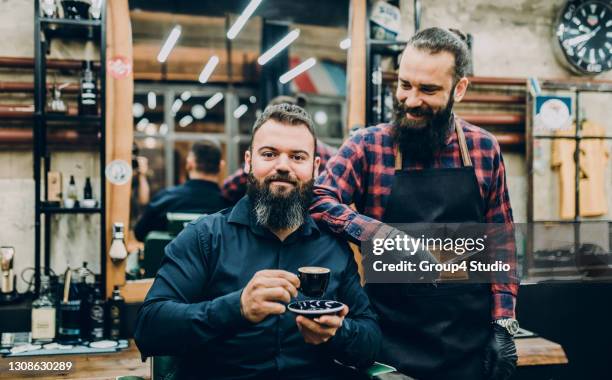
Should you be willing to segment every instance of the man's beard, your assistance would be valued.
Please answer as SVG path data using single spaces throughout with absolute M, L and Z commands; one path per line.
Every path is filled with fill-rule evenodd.
M 427 163 L 431 162 L 436 155 L 445 147 L 450 131 L 452 111 L 454 103 L 453 97 L 449 95 L 449 100 L 444 108 L 435 112 L 428 106 L 424 105 L 420 107 L 407 107 L 402 103 L 396 100 L 394 101 L 393 138 L 394 142 L 398 145 L 402 153 L 420 162 Z M 407 113 L 417 116 L 424 116 L 423 120 L 411 120 L 405 117 Z
M 288 229 L 298 227 L 303 224 L 310 205 L 312 200 L 314 179 L 308 181 L 303 183 L 293 179 L 288 175 L 278 174 L 265 178 L 261 184 L 250 171 L 248 175 L 247 193 L 252 203 L 252 208 L 257 224 L 265 226 L 272 230 Z M 273 192 L 271 188 L 271 182 L 278 180 L 286 181 L 292 183 L 295 187 L 289 190 Z

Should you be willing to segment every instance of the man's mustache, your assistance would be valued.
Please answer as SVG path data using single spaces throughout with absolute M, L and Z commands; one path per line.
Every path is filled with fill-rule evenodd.
M 428 116 L 429 117 L 433 116 L 433 110 L 430 108 L 426 106 L 414 107 L 407 107 L 403 105 L 401 105 L 400 110 L 405 113 L 408 113 L 416 117 Z
M 275 181 L 282 181 L 287 182 L 294 185 L 297 185 L 298 181 L 294 179 L 288 174 L 282 174 L 278 173 L 270 176 L 265 179 L 265 184 L 268 185 L 272 182 Z

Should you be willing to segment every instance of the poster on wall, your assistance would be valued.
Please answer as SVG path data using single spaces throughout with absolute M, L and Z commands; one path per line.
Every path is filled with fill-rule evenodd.
M 561 130 L 568 130 L 572 124 L 572 98 L 568 96 L 537 95 L 535 99 L 535 108 L 534 129 L 536 133 L 560 131 Z

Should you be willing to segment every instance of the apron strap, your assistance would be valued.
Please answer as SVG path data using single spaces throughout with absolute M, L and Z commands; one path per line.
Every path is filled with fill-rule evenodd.
M 453 118 L 453 122 L 458 138 L 458 142 L 460 150 L 461 157 L 464 167 L 471 167 L 473 166 L 463 131 L 459 123 L 457 123 Z M 403 166 L 402 153 L 398 145 L 396 144 L 394 145 L 395 155 L 395 170 L 398 171 L 402 170 Z
M 402 169 L 403 164 L 402 157 L 402 153 L 398 145 L 396 143 L 394 147 L 395 151 L 395 170 L 397 171 L 401 171 Z
M 464 134 L 460 124 L 453 120 L 458 138 L 458 140 L 463 166 L 468 167 L 473 167 L 471 159 Z

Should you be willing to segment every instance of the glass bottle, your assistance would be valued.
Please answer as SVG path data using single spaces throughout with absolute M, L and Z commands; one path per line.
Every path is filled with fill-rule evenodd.
M 92 69 L 92 62 L 88 60 L 83 62 L 83 70 L 80 85 L 80 89 L 78 102 L 79 110 L 79 115 L 97 115 L 98 111 L 97 102 L 97 94 L 96 81 Z
M 83 198 L 86 199 L 93 199 L 92 188 L 90 177 L 86 177 L 86 180 L 84 188 L 84 194 Z
M 47 276 L 41 276 L 41 285 L 39 297 L 33 301 L 32 306 L 31 323 L 32 339 L 41 342 L 50 342 L 55 338 L 56 322 L 56 314 L 55 299 L 50 284 L 50 278 Z
M 67 198 L 76 201 L 78 198 L 77 190 L 74 177 L 72 174 L 70 177 L 69 184 L 67 188 Z
M 96 341 L 104 339 L 105 323 L 105 302 L 102 294 L 100 282 L 97 282 L 91 286 L 88 293 L 87 308 L 88 312 L 86 324 L 87 326 L 87 334 L 86 339 L 92 341 Z
M 108 310 L 108 323 L 109 339 L 118 339 L 122 337 L 122 323 L 124 307 L 125 302 L 123 297 L 121 296 L 119 288 L 115 284 L 111 299 L 110 297 L 107 304 Z
M 59 313 L 58 324 L 59 322 L 58 335 L 59 341 L 63 344 L 78 344 L 81 340 L 81 297 L 79 293 L 80 289 L 79 284 L 80 280 L 76 272 L 73 276 L 64 276 L 64 281 L 59 288 L 63 292 L 66 286 L 66 280 L 68 280 L 68 291 L 66 300 L 62 300 L 59 304 Z
M 52 18 L 56 17 L 56 13 L 57 7 L 55 1 L 56 0 L 40 0 L 40 4 L 43 17 Z

